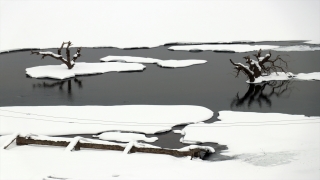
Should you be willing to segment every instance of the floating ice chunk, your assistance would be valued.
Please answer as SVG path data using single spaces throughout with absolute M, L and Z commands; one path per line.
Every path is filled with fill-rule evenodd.
M 123 105 L 121 106 L 33 106 L 11 107 L 0 107 L 0 135 L 11 134 L 15 132 L 26 133 L 31 132 L 35 134 L 52 135 L 77 134 L 96 134 L 100 132 L 113 131 L 140 132 L 146 134 L 153 134 L 159 132 L 169 131 L 174 126 L 180 124 L 186 124 L 209 120 L 213 116 L 213 112 L 205 107 L 188 105 Z M 76 113 L 69 113 L 71 112 L 78 112 Z
M 100 59 L 101 61 L 108 62 L 119 61 L 123 62 L 136 63 L 155 63 L 163 61 L 159 59 L 157 59 L 144 57 L 140 57 L 124 56 L 107 56 L 105 57 Z
M 186 134 L 183 141 L 200 142 L 213 142 L 229 146 L 228 147 L 228 154 L 231 155 L 249 153 L 261 153 L 290 151 L 309 150 L 316 148 L 319 149 L 320 133 L 319 129 L 320 127 L 320 117 L 309 117 L 302 115 L 294 115 L 278 113 L 266 113 L 246 112 L 224 111 L 219 111 L 218 119 L 222 120 L 209 124 L 192 124 L 185 127 L 184 130 Z
M 167 49 L 172 50 L 180 50 L 189 51 L 193 49 L 199 49 L 205 51 L 207 50 L 212 51 L 224 51 L 243 52 L 256 51 L 260 49 L 265 50 L 274 49 L 279 47 L 280 46 L 266 45 L 256 45 L 238 44 L 220 44 L 218 45 L 194 45 L 176 46 L 172 46 L 169 48 Z
M 245 81 L 248 83 L 259 83 L 267 81 L 280 80 L 310 80 L 308 81 L 316 80 L 320 80 L 320 72 L 306 73 L 304 73 L 294 74 L 290 72 L 286 73 L 284 72 L 280 72 L 276 73 L 274 72 L 269 75 L 265 76 L 261 76 L 257 78 L 256 78 L 254 82 L 250 82 L 249 80 Z
M 314 39 L 303 43 L 311 44 L 315 44 L 319 45 L 320 43 L 320 39 L 318 38 L 319 39 Z
M 94 137 L 98 137 L 100 139 L 105 140 L 109 140 L 123 142 L 137 141 L 154 142 L 159 139 L 157 137 L 153 137 L 149 138 L 144 135 L 145 134 L 130 133 L 112 132 L 106 132 Z
M 173 130 L 174 133 L 178 134 L 185 135 L 185 132 L 181 130 Z
M 315 46 L 301 45 L 298 45 L 294 46 L 282 46 L 274 49 L 272 50 L 279 51 L 313 51 L 320 50 L 320 46 Z
M 185 60 L 162 60 L 158 59 L 141 57 L 123 56 L 107 56 L 99 60 L 107 62 L 114 61 L 128 62 L 139 63 L 155 63 L 162 67 L 174 68 L 181 67 L 185 67 L 193 65 L 206 63 L 208 61 L 204 60 L 191 59 Z
M 158 62 L 157 64 L 162 67 L 176 68 L 181 67 L 185 67 L 198 64 L 203 64 L 207 62 L 206 60 L 164 60 L 166 61 Z
M 40 66 L 29 68 L 26 69 L 26 74 L 27 74 L 32 77 L 37 78 L 43 78 L 64 79 L 74 77 L 74 76 L 79 75 L 99 74 L 109 72 L 133 71 L 141 71 L 145 69 L 145 66 L 141 64 L 133 63 L 121 63 L 117 62 L 103 63 L 86 63 L 80 62 L 82 63 L 76 63 L 74 67 L 72 69 L 68 69 L 66 65 L 64 64 L 58 65 L 54 65 Z
M 257 78 L 256 78 L 254 82 L 250 82 L 249 80 L 245 81 L 248 83 L 260 83 L 265 81 L 282 80 L 288 80 L 292 79 L 293 75 L 292 73 L 279 72 L 277 73 L 274 72 L 269 75 L 265 76 L 261 76 Z
M 315 72 L 311 73 L 300 73 L 295 75 L 294 78 L 294 79 L 303 80 L 320 80 L 320 72 Z

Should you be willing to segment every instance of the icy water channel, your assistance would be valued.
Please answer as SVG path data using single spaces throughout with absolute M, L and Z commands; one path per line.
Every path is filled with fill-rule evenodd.
M 245 63 L 244 56 L 255 54 L 254 52 L 244 53 L 233 53 L 205 51 L 201 52 L 169 51 L 167 46 L 161 46 L 156 48 L 148 49 L 89 48 L 83 48 L 79 62 L 99 62 L 100 58 L 110 55 L 148 57 L 165 60 L 170 59 L 198 59 L 207 60 L 207 64 L 195 65 L 190 67 L 173 69 L 160 67 L 155 64 L 145 64 L 146 68 L 143 72 L 117 73 L 115 72 L 89 76 L 82 76 L 62 81 L 47 79 L 37 79 L 26 77 L 25 68 L 43 65 L 60 64 L 60 62 L 48 57 L 41 61 L 41 56 L 30 55 L 30 51 L 24 51 L 5 53 L 0 54 L 0 106 L 33 106 L 66 105 L 74 106 L 85 105 L 129 105 L 137 104 L 160 105 L 197 105 L 206 107 L 215 112 L 214 117 L 205 123 L 210 123 L 217 121 L 218 111 L 225 110 L 256 112 L 274 112 L 312 116 L 320 114 L 320 81 L 285 81 L 256 85 L 247 85 L 246 78 L 243 74 L 238 78 L 234 78 L 233 67 L 229 61 L 230 58 L 235 62 Z M 289 71 L 295 73 L 320 72 L 320 51 L 290 52 L 283 52 L 271 51 L 273 56 L 282 55 L 284 59 L 289 60 Z M 151 144 L 167 148 L 180 148 L 186 146 L 179 141 L 182 136 L 171 131 L 148 136 L 157 136 L 159 140 Z M 209 145 L 215 148 L 216 154 L 204 158 L 210 160 L 221 160 L 227 158 L 219 155 L 220 150 L 227 150 L 227 145 L 221 145 L 213 143 L 205 143 L 201 145 Z M 294 42 L 261 42 L 252 44 L 279 45 L 301 45 L 300 41 Z M 172 129 L 183 129 L 184 126 L 177 126 Z M 71 54 L 75 53 L 76 48 L 71 48 Z M 56 53 L 57 49 L 47 49 Z M 93 137 L 90 135 L 81 135 L 87 137 Z

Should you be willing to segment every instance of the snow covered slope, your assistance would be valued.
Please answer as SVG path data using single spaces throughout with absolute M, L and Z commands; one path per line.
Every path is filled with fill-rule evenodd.
M 152 1 L 148 2 L 142 1 L 80 1 L 76 3 L 72 1 L 67 1 L 62 4 L 57 1 L 1 1 L 0 42 L 0 51 L 23 48 L 47 48 L 58 47 L 64 41 L 72 41 L 75 46 L 91 47 L 96 46 L 110 46 L 122 48 L 127 47 L 152 47 L 171 42 L 216 42 L 221 41 L 225 42 L 241 40 L 262 41 L 270 40 L 274 41 L 281 40 L 312 40 L 312 43 L 320 43 L 320 17 L 319 13 L 320 1 L 314 1 L 226 1 Z
M 113 130 L 139 132 L 150 134 L 171 130 L 171 127 L 180 124 L 185 124 L 198 122 L 208 120 L 213 116 L 213 112 L 205 107 L 186 105 L 172 105 L 168 106 L 162 105 L 125 105 L 121 106 L 37 106 L 15 107 L 0 107 L 0 135 L 11 134 L 15 132 L 49 135 L 80 134 L 93 134 Z

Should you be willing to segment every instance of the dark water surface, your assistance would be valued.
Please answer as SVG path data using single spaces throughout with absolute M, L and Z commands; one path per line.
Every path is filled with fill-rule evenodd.
M 312 116 L 320 115 L 320 81 L 305 81 L 275 82 L 262 85 L 247 85 L 246 78 L 243 74 L 238 78 L 234 78 L 233 67 L 229 61 L 230 58 L 235 62 L 245 63 L 244 56 L 255 54 L 254 52 L 244 53 L 221 53 L 206 51 L 196 53 L 184 51 L 170 51 L 166 49 L 170 46 L 161 46 L 156 48 L 125 50 L 114 48 L 83 48 L 78 62 L 99 62 L 100 58 L 111 55 L 149 57 L 166 60 L 171 59 L 200 59 L 207 60 L 207 64 L 196 65 L 189 67 L 172 69 L 159 67 L 154 64 L 146 64 L 146 69 L 142 72 L 120 73 L 114 72 L 90 76 L 80 76 L 62 81 L 47 79 L 28 78 L 25 73 L 25 68 L 43 65 L 61 64 L 62 63 L 47 56 L 43 61 L 40 56 L 30 55 L 29 51 L 16 52 L 0 54 L 0 106 L 34 106 L 67 105 L 73 106 L 86 105 L 124 105 L 139 104 L 162 105 L 197 105 L 206 107 L 215 112 L 215 116 L 207 122 L 215 122 L 218 111 L 225 110 L 263 112 L 274 112 Z M 320 51 L 296 52 L 281 52 L 271 51 L 273 58 L 277 55 L 283 55 L 283 59 L 289 60 L 289 71 L 295 73 L 320 72 Z M 178 148 L 185 146 L 178 140 L 183 136 L 170 132 L 158 134 L 159 140 L 152 144 L 163 147 Z M 294 45 L 302 42 L 273 42 L 264 44 Z M 217 149 L 227 149 L 222 145 L 211 145 Z M 75 53 L 76 49 L 71 47 L 71 54 Z M 57 49 L 48 49 L 56 53 Z

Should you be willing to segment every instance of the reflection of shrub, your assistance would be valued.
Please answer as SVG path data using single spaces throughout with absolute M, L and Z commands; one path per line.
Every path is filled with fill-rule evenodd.
M 289 92 L 288 96 L 289 95 L 290 95 L 292 89 L 293 88 L 289 86 L 292 84 L 292 81 L 270 81 L 263 84 L 249 84 L 249 87 L 246 93 L 241 97 L 239 97 L 239 93 L 237 93 L 236 97 L 233 99 L 230 105 L 232 109 L 234 106 L 239 107 L 240 107 L 246 104 L 250 108 L 251 106 L 254 102 L 259 104 L 260 108 L 264 102 L 267 106 L 271 107 L 272 103 L 270 99 L 273 96 L 279 97 L 284 95 L 287 92 Z M 269 92 L 265 92 L 266 87 L 269 87 L 270 91 Z

